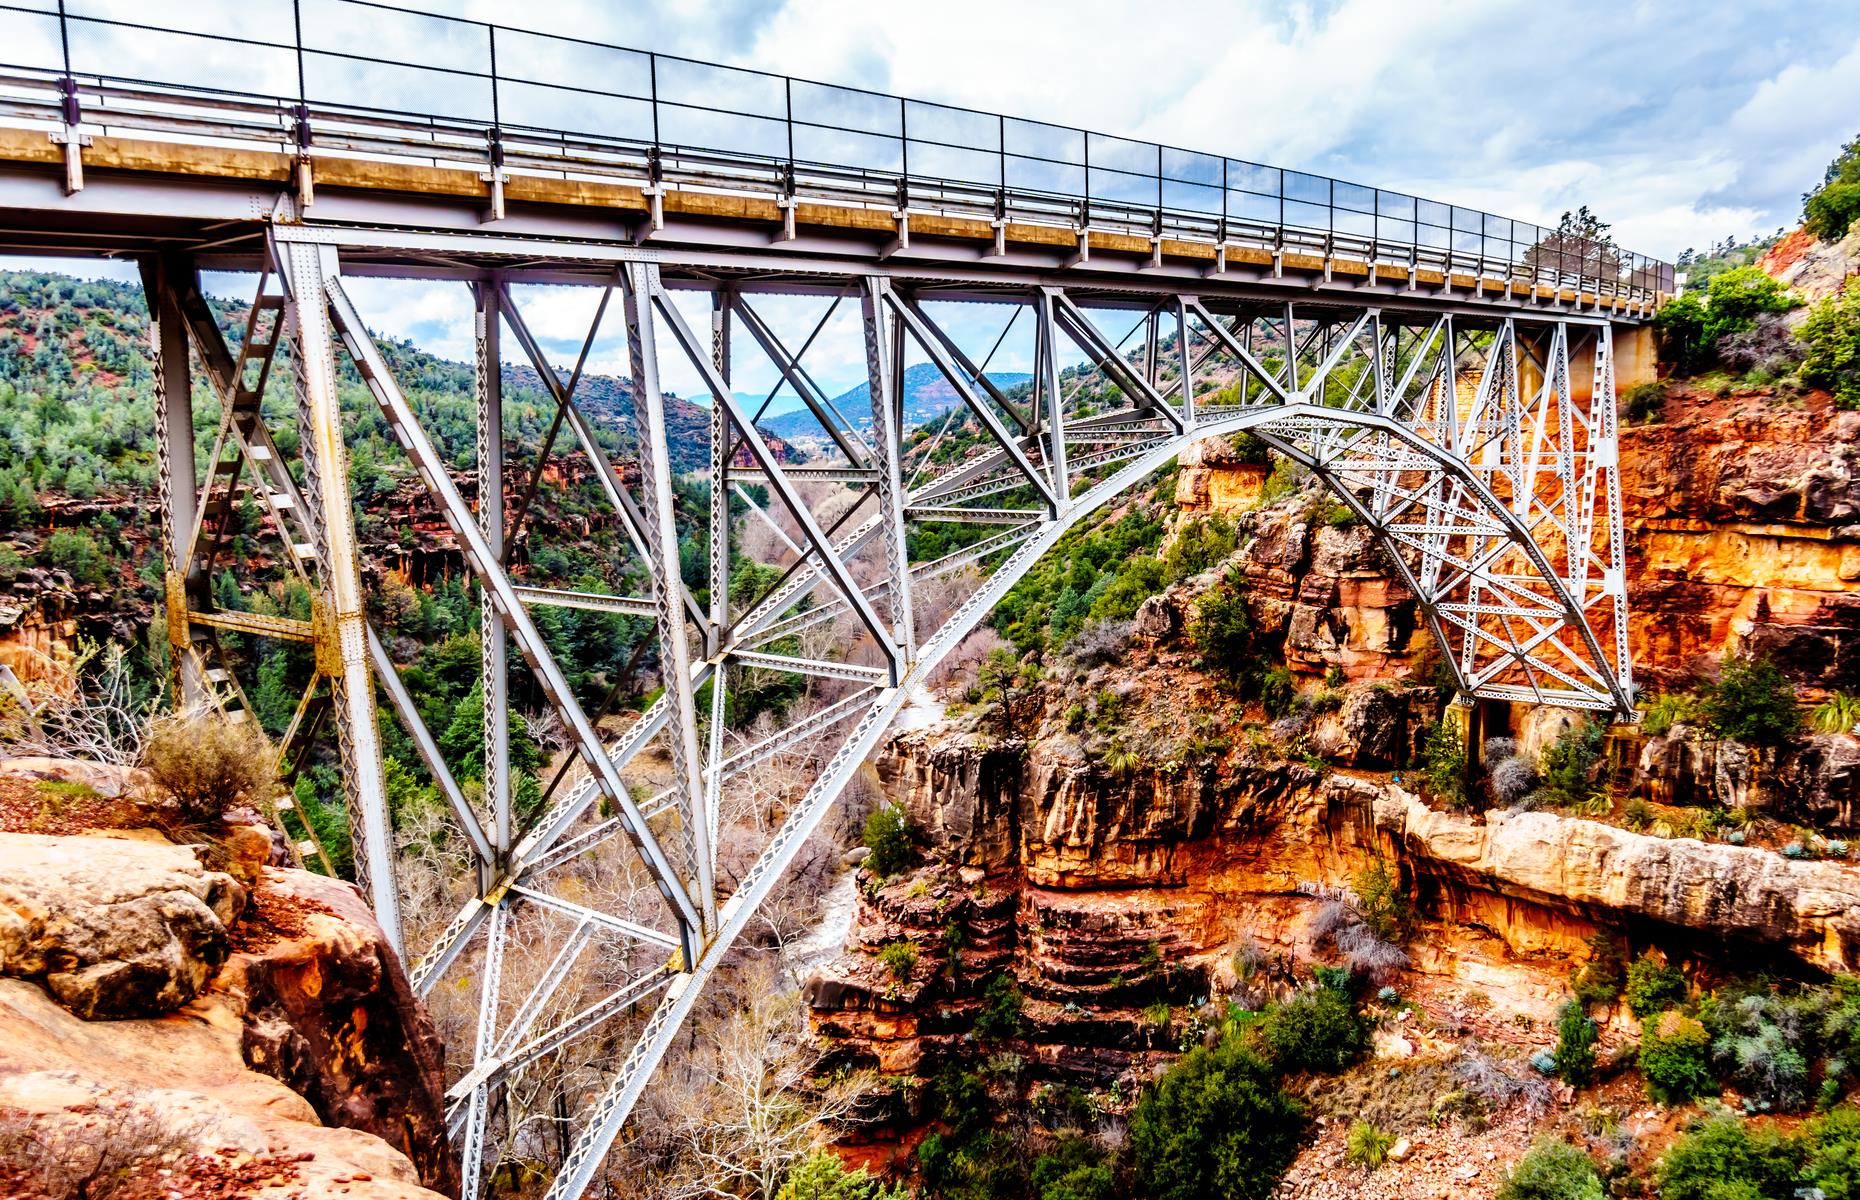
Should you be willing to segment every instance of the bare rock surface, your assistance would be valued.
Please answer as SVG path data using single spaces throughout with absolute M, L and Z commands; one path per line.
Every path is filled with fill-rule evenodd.
M 1489 812 L 1481 818 L 1433 810 L 1397 787 L 1381 788 L 1374 802 L 1376 825 L 1393 835 L 1416 868 L 1514 898 L 1594 916 L 1648 920 L 1708 938 L 1760 943 L 1791 952 L 1807 964 L 1830 971 L 1853 971 L 1860 962 L 1860 868 L 1828 860 L 1793 860 L 1768 850 L 1641 834 L 1602 823 L 1543 812 Z
M 203 868 L 191 850 L 165 843 L 97 837 L 51 837 L 28 834 L 0 834 L 0 974 L 41 979 L 58 1001 L 82 1018 L 107 1018 L 155 1015 L 189 1002 L 205 985 L 229 953 L 228 928 L 244 904 L 244 889 L 229 875 Z
M 436 1200 L 437 1194 L 421 1187 L 407 1158 L 370 1133 L 321 1125 L 310 1103 L 280 1082 L 247 1068 L 241 1054 L 242 1024 L 236 999 L 209 993 L 183 1010 L 155 1018 L 104 1022 L 85 1022 L 52 1001 L 36 983 L 0 978 L 0 1105 L 29 1121 L 39 1146 L 76 1138 L 95 1148 L 100 1139 L 132 1139 L 170 1147 L 174 1185 L 197 1179 L 217 1182 L 238 1171 L 251 1186 L 222 1194 L 261 1196 L 347 1196 L 357 1200 Z
M 323 1123 L 368 1131 L 411 1160 L 419 1179 L 442 1190 L 457 1191 L 456 1165 L 444 1134 L 444 1046 L 367 905 L 352 885 L 303 871 L 265 867 L 253 889 L 252 917 L 235 932 L 235 951 L 211 986 L 243 1004 L 242 1053 L 252 1068 L 285 1083 L 306 1099 Z

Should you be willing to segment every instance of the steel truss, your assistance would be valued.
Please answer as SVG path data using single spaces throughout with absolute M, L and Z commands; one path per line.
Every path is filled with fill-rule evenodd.
M 499 1099 L 528 1066 L 581 1037 L 630 1038 L 577 1130 L 549 1196 L 581 1196 L 710 979 L 850 778 L 931 672 L 1063 533 L 1199 440 L 1250 431 L 1308 471 L 1377 536 L 1467 695 L 1624 712 L 1632 708 L 1610 325 L 1557 315 L 1490 317 L 1379 308 L 1333 296 L 1307 304 L 1017 281 L 990 288 L 933 287 L 883 269 L 795 274 L 685 270 L 673 251 L 617 255 L 608 274 L 517 258 L 467 267 L 478 313 L 478 506 L 468 502 L 346 291 L 335 239 L 278 226 L 269 258 L 284 290 L 259 293 L 254 328 L 236 353 L 220 344 L 185 261 L 155 260 L 146 272 L 155 316 L 171 621 L 186 689 L 208 689 L 212 632 L 242 618 L 213 612 L 203 580 L 221 491 L 242 462 L 263 482 L 294 569 L 316 588 L 318 617 L 299 633 L 317 644 L 319 678 L 336 721 L 361 870 L 378 915 L 399 945 L 393 842 L 375 731 L 375 684 L 418 746 L 473 854 L 468 900 L 419 956 L 412 976 L 421 993 L 468 967 L 479 1014 L 468 1061 L 449 1093 L 467 1197 L 483 1190 Z M 487 788 L 473 804 L 453 780 L 366 618 L 336 392 L 338 346 L 355 366 L 461 548 L 484 601 Z M 610 596 L 517 583 L 510 570 L 499 364 L 506 332 L 540 375 L 569 434 L 587 456 L 646 583 L 644 596 Z M 627 335 L 635 453 L 615 462 L 578 399 L 579 367 L 565 379 L 549 363 L 510 286 L 532 267 L 555 279 L 577 271 L 619 306 Z M 553 603 L 647 616 L 663 694 L 617 738 L 603 739 L 529 612 Z M 709 588 L 705 604 L 683 584 L 659 367 L 669 355 L 700 376 L 710 394 L 709 508 Z M 518 652 L 563 728 L 582 770 L 523 828 L 512 815 L 508 776 L 506 642 Z M 788 346 L 757 306 L 769 291 L 830 296 L 858 311 L 871 412 L 840 413 L 810 376 L 807 345 Z M 723 801 L 764 763 L 805 746 L 819 765 L 732 884 L 718 872 Z M 825 456 L 798 467 L 773 449 L 732 387 L 733 355 L 746 346 L 770 361 L 821 424 Z M 740 672 L 779 671 L 833 682 L 835 699 L 753 742 L 725 726 L 725 701 Z M 953 302 L 983 303 L 1031 339 L 1035 380 L 1026 395 L 1004 395 L 989 379 L 986 347 L 967 347 L 945 315 Z M 731 595 L 732 492 L 755 485 L 769 498 L 745 518 L 777 526 L 785 546 L 779 582 L 749 601 Z M 282 342 L 295 362 L 303 485 L 282 464 L 257 407 L 271 353 Z M 630 856 L 658 894 L 655 907 L 606 906 L 563 884 L 563 868 L 600 850 Z M 190 343 L 205 365 L 225 411 L 208 481 L 194 481 L 186 364 Z M 933 362 L 962 404 L 925 439 L 904 426 L 905 359 Z M 511 944 L 549 925 L 554 955 L 523 991 L 503 982 Z M 914 603 L 926 581 L 967 574 L 974 588 L 947 619 L 930 621 Z M 564 981 L 597 958 L 607 980 L 595 1001 L 563 1012 Z M 670 762 L 669 782 L 645 798 L 625 777 L 649 746 Z M 912 561 L 914 531 L 974 530 L 938 559 Z M 809 654 L 789 638 L 833 621 L 844 634 L 835 652 Z M 712 321 L 695 329 L 668 286 L 708 291 Z M 370 232 L 370 270 L 388 272 L 386 234 Z M 967 437 L 967 452 L 938 464 L 937 447 Z M 410 275 L 433 261 L 410 248 Z M 1082 356 L 1096 372 L 1061 373 Z

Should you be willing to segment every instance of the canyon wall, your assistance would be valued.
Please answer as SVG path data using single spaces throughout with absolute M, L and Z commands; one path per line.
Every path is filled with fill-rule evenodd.
M 206 1188 L 295 1187 L 307 1194 L 412 1198 L 457 1193 L 456 1170 L 443 1129 L 443 1046 L 372 915 L 352 885 L 272 864 L 274 839 L 261 826 L 237 825 L 217 837 L 216 867 L 147 829 L 63 835 L 0 832 L 0 1127 L 0 1142 L 22 1129 L 27 1139 L 18 1152 L 84 1160 L 68 1143 L 130 1157 L 154 1147 L 174 1181 Z M 8 814 L 20 812 L 19 771 L 0 771 Z

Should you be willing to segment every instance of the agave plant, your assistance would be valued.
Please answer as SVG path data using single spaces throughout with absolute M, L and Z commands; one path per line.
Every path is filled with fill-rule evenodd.
M 1827 700 L 1814 709 L 1811 718 L 1813 726 L 1817 731 L 1827 733 L 1854 732 L 1860 725 L 1860 696 L 1844 692 L 1836 692 Z

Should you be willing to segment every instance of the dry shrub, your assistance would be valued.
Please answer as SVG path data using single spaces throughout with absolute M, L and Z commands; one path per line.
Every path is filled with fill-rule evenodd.
M 192 1155 L 205 1124 L 199 1119 L 126 1098 L 106 1097 L 93 1104 L 78 1105 L 57 1114 L 37 1115 L 14 1109 L 0 1109 L 0 1194 L 43 1200 L 109 1200 L 156 1193 L 154 1171 Z
M 180 822 L 196 824 L 214 820 L 226 809 L 242 804 L 260 804 L 271 796 L 277 785 L 275 752 L 266 736 L 253 720 L 233 722 L 215 714 L 177 714 L 152 721 L 140 764 L 148 771 L 158 792 L 177 806 Z

